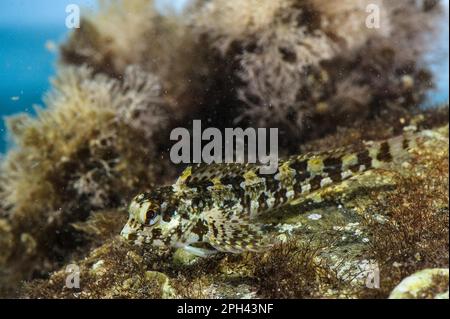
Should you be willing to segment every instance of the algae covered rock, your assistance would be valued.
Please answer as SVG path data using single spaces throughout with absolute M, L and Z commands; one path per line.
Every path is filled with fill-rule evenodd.
M 172 298 L 175 296 L 175 292 L 173 288 L 172 288 L 170 284 L 170 280 L 167 275 L 164 274 L 160 272 L 152 271 L 147 271 L 145 274 L 145 278 L 148 282 L 149 284 L 158 285 L 161 290 L 160 292 L 161 298 Z
M 186 266 L 194 264 L 199 258 L 199 257 L 192 254 L 183 249 L 178 249 L 174 252 L 173 257 L 173 261 L 174 265 L 182 266 Z
M 13 116 L 7 120 L 12 147 L 0 160 L 0 297 L 67 298 L 339 298 L 371 297 L 386 298 L 401 280 L 418 270 L 448 268 L 448 107 L 424 110 L 419 108 L 433 82 L 422 58 L 429 53 L 423 39 L 432 33 L 440 6 L 437 1 L 346 1 L 330 5 L 331 1 L 261 0 L 239 0 L 196 1 L 191 8 L 179 14 L 164 14 L 158 11 L 153 0 L 101 0 L 98 13 L 84 15 L 79 29 L 74 30 L 61 48 L 60 64 L 43 108 L 34 116 L 27 114 Z M 130 246 L 117 237 L 127 218 L 127 206 L 134 195 L 174 182 L 181 168 L 169 160 L 170 132 L 174 127 L 189 127 L 195 118 L 221 130 L 233 126 L 250 127 L 279 127 L 280 157 L 333 149 L 366 141 L 386 139 L 403 133 L 405 128 L 423 134 L 423 141 L 411 150 L 411 161 L 393 164 L 388 170 L 375 170 L 344 183 L 315 192 L 296 205 L 267 215 L 261 222 L 276 225 L 281 242 L 271 250 L 259 253 L 219 254 L 200 259 L 184 251 Z M 366 22 L 366 4 L 379 5 L 383 23 L 381 28 L 354 28 Z M 380 273 L 380 289 L 366 288 L 367 277 L 374 269 Z M 448 297 L 448 291 L 433 290 L 430 296 Z
M 107 241 L 101 246 L 93 250 L 87 257 L 80 260 L 73 260 L 56 272 L 52 273 L 49 280 L 37 280 L 26 285 L 23 290 L 24 296 L 29 297 L 60 298 L 166 298 L 173 297 L 174 293 L 167 275 L 160 272 L 151 270 L 151 261 L 145 259 L 141 252 L 130 247 L 118 238 Z
M 404 279 L 395 288 L 391 293 L 389 297 L 391 299 L 414 299 L 418 298 L 422 299 L 425 298 L 429 299 L 431 298 L 448 299 L 449 293 L 449 269 L 438 269 L 426 269 L 419 271 Z

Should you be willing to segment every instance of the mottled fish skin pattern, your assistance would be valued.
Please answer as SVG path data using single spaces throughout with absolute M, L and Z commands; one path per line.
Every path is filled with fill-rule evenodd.
M 369 142 L 319 153 L 310 153 L 298 156 L 294 156 L 279 162 L 277 173 L 271 174 L 260 174 L 258 164 L 204 164 L 188 167 L 173 185 L 159 188 L 150 193 L 143 193 L 133 199 L 129 208 L 129 219 L 122 231 L 122 236 L 138 245 L 183 248 L 199 256 L 205 256 L 218 251 L 236 253 L 244 251 L 260 251 L 268 248 L 274 243 L 264 226 L 258 222 L 258 216 L 294 203 L 311 194 L 332 185 L 336 185 L 371 169 L 384 168 L 390 163 L 408 157 L 410 148 L 415 142 L 411 135 L 406 133 L 388 140 L 377 142 Z

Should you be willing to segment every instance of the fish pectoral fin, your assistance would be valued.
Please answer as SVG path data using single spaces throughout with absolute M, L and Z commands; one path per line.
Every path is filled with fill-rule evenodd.
M 187 245 L 182 248 L 185 250 L 185 251 L 199 257 L 207 257 L 217 253 L 219 251 L 215 250 L 202 248 L 190 246 L 191 245 Z
M 246 251 L 263 251 L 269 249 L 273 244 L 273 236 L 266 230 L 264 225 L 256 223 L 250 219 L 248 215 L 240 214 L 236 214 L 230 209 L 224 209 L 214 208 L 205 212 L 208 228 L 207 238 L 210 245 L 219 251 L 223 252 L 238 253 Z

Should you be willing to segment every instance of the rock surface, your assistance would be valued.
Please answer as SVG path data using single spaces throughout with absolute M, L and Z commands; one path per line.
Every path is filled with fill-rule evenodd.
M 401 281 L 399 285 L 392 291 L 389 297 L 391 299 L 421 299 L 425 298 L 444 299 L 449 299 L 449 269 L 425 269 L 415 273 Z

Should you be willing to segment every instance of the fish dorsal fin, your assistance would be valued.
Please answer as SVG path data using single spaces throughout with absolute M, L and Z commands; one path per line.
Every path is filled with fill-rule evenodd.
M 264 225 L 256 223 L 246 215 L 242 214 L 235 214 L 232 209 L 228 210 L 215 207 L 205 212 L 204 214 L 207 221 L 208 229 L 207 237 L 210 245 L 219 251 L 226 252 L 239 253 L 245 251 L 261 251 L 269 249 L 273 244 L 273 239 L 270 233 L 265 229 Z
M 186 177 L 185 182 L 188 183 L 192 182 L 194 183 L 208 181 L 212 180 L 213 178 L 217 178 L 242 176 L 249 171 L 258 169 L 258 165 L 249 163 L 213 163 L 211 164 L 200 164 L 193 166 L 191 166 L 184 171 L 189 170 L 189 177 Z
M 256 174 L 258 173 L 261 166 L 261 163 L 214 163 L 208 164 L 202 163 L 200 164 L 188 166 L 181 174 L 176 183 L 179 186 L 188 186 L 192 184 L 200 184 L 204 182 L 208 182 L 216 178 L 225 178 L 241 177 L 252 172 Z M 300 155 L 290 157 L 286 159 L 280 159 L 277 166 L 281 166 L 287 162 L 306 160 L 312 157 L 321 155 L 336 156 L 343 155 L 353 148 L 349 146 L 326 152 L 311 152 Z

